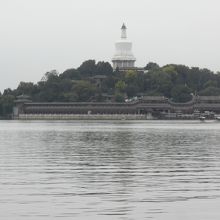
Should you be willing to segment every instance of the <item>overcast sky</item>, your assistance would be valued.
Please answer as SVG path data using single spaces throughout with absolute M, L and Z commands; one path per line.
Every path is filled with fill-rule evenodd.
M 16 88 L 20 81 L 31 81 L 36 82 L 40 80 L 45 72 L 55 69 L 61 72 L 69 68 L 77 67 L 84 61 L 88 59 L 94 59 L 98 61 L 110 61 L 114 53 L 114 42 L 120 38 L 120 29 L 123 22 L 126 23 L 128 30 L 128 37 L 133 43 L 133 53 L 137 59 L 136 66 L 143 66 L 150 61 L 156 62 L 160 65 L 170 64 L 168 63 L 183 64 L 190 66 L 198 66 L 202 68 L 208 68 L 214 71 L 220 71 L 220 0 L 214 0 L 102 0 L 0 0 L 0 91 L 8 87 Z

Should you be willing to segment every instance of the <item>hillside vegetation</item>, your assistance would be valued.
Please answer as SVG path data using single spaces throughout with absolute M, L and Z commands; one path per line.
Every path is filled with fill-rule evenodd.
M 139 96 L 147 95 L 152 96 L 164 96 L 169 98 L 175 102 L 186 102 L 192 99 L 192 95 L 203 95 L 205 96 L 220 95 L 220 73 L 215 73 L 207 69 L 201 69 L 197 67 L 190 68 L 183 65 L 176 65 L 172 64 L 161 67 L 155 63 L 148 63 L 142 72 L 138 72 L 134 70 L 129 70 L 121 73 L 119 70 L 114 71 L 108 62 L 100 62 L 96 63 L 95 60 L 89 60 L 82 63 L 82 65 L 76 69 L 69 69 L 59 74 L 55 69 L 44 74 L 43 78 L 39 82 L 35 84 L 31 82 L 20 82 L 17 88 L 13 90 L 9 88 L 4 90 L 3 94 L 0 93 L 0 115 L 5 116 L 11 113 L 16 97 L 23 94 L 30 96 L 31 100 L 35 102 L 83 102 L 90 101 L 99 102 L 110 101 L 123 102 L 127 99 Z

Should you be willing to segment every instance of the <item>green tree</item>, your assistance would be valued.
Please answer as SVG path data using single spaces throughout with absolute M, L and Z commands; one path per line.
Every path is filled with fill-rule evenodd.
M 182 103 L 190 101 L 192 98 L 191 91 L 189 87 L 182 85 L 179 85 L 175 86 L 172 90 L 171 95 L 172 93 L 172 99 L 174 102 L 178 102 Z
M 190 68 L 186 66 L 182 65 L 173 65 L 175 68 L 177 75 L 174 83 L 177 85 L 177 84 L 179 85 L 183 84 L 182 85 L 188 84 L 186 85 L 193 85 L 189 78 L 190 74 L 191 76 L 190 69 Z
M 73 91 L 76 95 L 77 97 L 77 101 L 88 101 L 95 95 L 96 91 L 96 90 L 95 86 L 91 84 L 91 83 L 87 81 L 82 80 L 77 82 L 76 82 L 74 86 L 73 87 Z
M 171 80 L 173 84 L 177 84 L 178 74 L 174 65 L 167 65 L 163 67 L 162 66 L 162 71 L 168 75 L 169 75 L 170 79 Z
M 110 63 L 102 61 L 100 62 L 98 62 L 96 66 L 96 74 L 99 75 L 105 75 L 109 76 L 112 75 L 113 71 L 112 66 L 111 67 Z
M 79 71 L 75 69 L 68 69 L 61 74 L 58 76 L 62 79 L 64 79 L 77 80 L 81 79 L 81 76 Z
M 67 102 L 77 102 L 78 101 L 78 97 L 76 93 L 74 92 L 67 92 L 69 93 L 64 93 L 63 96 L 64 96 L 64 100 Z
M 199 95 L 204 96 L 219 96 L 220 94 L 220 88 L 215 87 L 211 86 L 206 88 L 205 89 L 200 91 L 199 94 Z
M 3 95 L 4 96 L 10 95 L 14 95 L 14 91 L 12 89 L 8 88 L 4 90 Z
M 3 95 L 1 98 L 1 113 L 4 117 L 5 116 L 12 114 L 12 112 L 14 104 L 15 97 L 12 95 Z
M 45 73 L 41 80 L 42 81 L 47 81 L 54 80 L 58 79 L 58 76 L 59 74 L 57 70 L 52 70 L 50 71 Z
M 59 87 L 60 83 L 60 81 L 59 76 L 55 73 L 51 72 L 47 72 L 49 73 L 46 73 L 44 79 L 39 82 L 38 81 L 37 87 L 38 85 L 38 95 L 37 93 L 34 97 L 34 101 L 52 102 L 57 101 L 58 101 L 60 93 L 61 92 Z
M 125 90 L 128 97 L 132 97 L 136 96 L 138 91 L 138 87 L 135 85 L 130 85 L 126 86 L 126 89 Z
M 161 70 L 156 70 L 158 71 L 151 71 L 148 73 L 149 77 L 148 84 L 149 90 L 154 91 L 158 93 L 160 93 L 167 97 L 170 97 L 171 95 L 171 90 L 173 87 L 172 78 L 170 74 L 165 72 Z
M 2 100 L 2 95 L 0 91 L 0 116 L 4 115 L 3 114 Z
M 20 82 L 20 83 L 16 90 L 16 95 L 22 95 L 22 94 L 31 96 L 35 93 L 37 92 L 37 86 L 33 84 L 35 83 L 29 82 Z
M 127 70 L 125 73 L 125 82 L 128 83 L 135 83 L 137 79 L 137 72 L 133 70 Z
M 145 67 L 144 69 L 147 70 L 157 70 L 161 67 L 156 63 L 152 62 L 149 62 Z
M 208 80 L 205 84 L 204 82 L 204 86 L 205 88 L 210 87 L 217 87 L 218 85 L 217 81 L 212 80 Z
M 115 84 L 115 89 L 121 93 L 125 92 L 126 84 L 124 81 L 121 80 L 119 81 Z
M 84 62 L 83 62 L 79 68 L 78 69 L 78 70 L 82 76 L 91 76 L 96 75 L 97 71 L 97 68 L 95 60 L 88 60 Z

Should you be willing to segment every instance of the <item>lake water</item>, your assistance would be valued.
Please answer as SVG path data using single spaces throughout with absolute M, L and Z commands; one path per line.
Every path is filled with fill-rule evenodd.
M 35 220 L 52 219 L 103 220 L 107 219 L 132 220 L 154 219 L 159 220 L 220 220 L 220 123 L 212 121 L 208 122 L 189 121 L 44 121 L 0 121 L 0 220 Z

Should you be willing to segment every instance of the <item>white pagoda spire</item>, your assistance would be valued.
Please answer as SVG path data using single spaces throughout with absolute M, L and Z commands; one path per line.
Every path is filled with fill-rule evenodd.
M 121 39 L 127 39 L 127 32 L 126 34 L 127 29 L 124 23 L 123 24 L 121 28 Z

